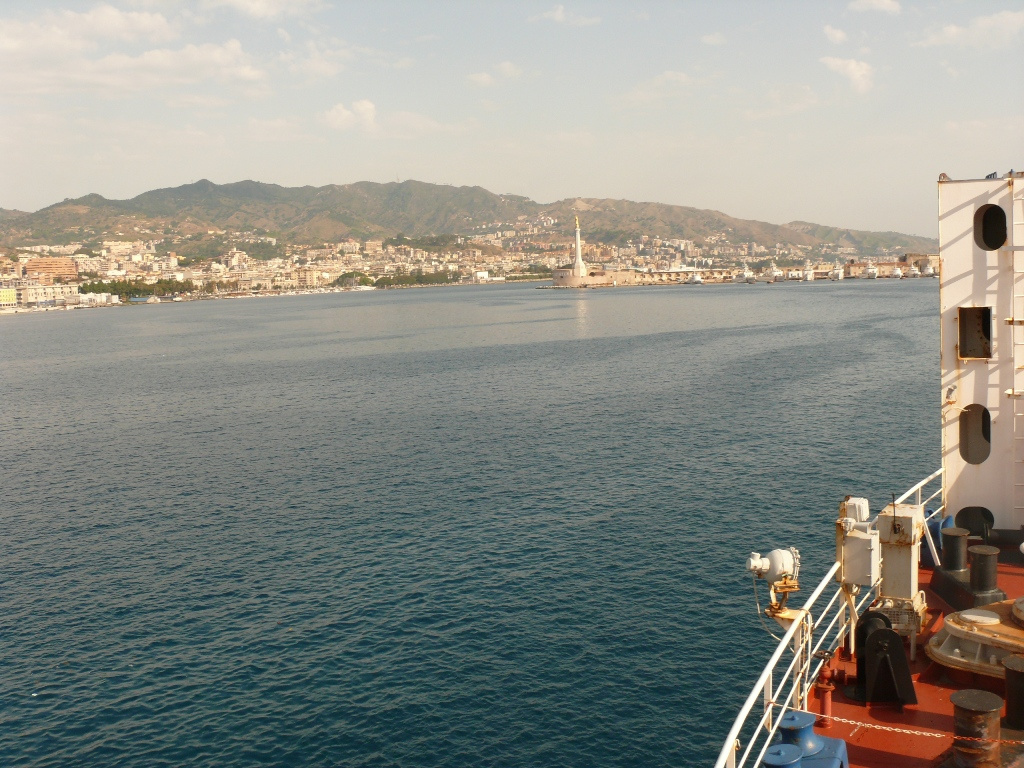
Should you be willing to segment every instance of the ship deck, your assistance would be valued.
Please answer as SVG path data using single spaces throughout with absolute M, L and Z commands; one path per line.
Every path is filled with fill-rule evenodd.
M 923 650 L 930 637 L 941 629 L 944 615 L 954 610 L 929 589 L 932 570 L 923 566 L 918 577 L 927 595 L 928 615 L 925 631 L 918 637 L 916 658 L 910 665 L 918 703 L 901 708 L 894 704 L 865 704 L 851 698 L 852 681 L 856 674 L 856 660 L 837 657 L 831 663 L 832 668 L 840 673 L 832 697 L 832 719 L 827 727 L 823 727 L 821 718 L 816 730 L 823 735 L 846 740 L 851 768 L 879 768 L 897 765 L 907 768 L 925 768 L 945 761 L 952 746 L 953 712 L 950 696 L 959 689 L 981 688 L 1004 696 L 1003 680 L 944 667 L 930 660 Z M 998 563 L 998 584 L 1010 598 L 1024 596 L 1024 563 L 1018 555 L 1010 561 Z M 1009 741 L 1024 739 L 1024 733 L 1003 731 L 1002 738 Z M 819 711 L 820 702 L 816 695 L 811 701 L 811 710 Z

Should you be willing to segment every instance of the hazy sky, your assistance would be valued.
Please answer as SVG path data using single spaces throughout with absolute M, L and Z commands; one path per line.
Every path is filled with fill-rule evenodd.
M 91 192 L 118 198 L 207 178 L 219 183 L 251 179 L 291 186 L 407 179 L 483 187 L 547 202 L 570 196 L 625 198 L 714 208 L 736 216 L 780 223 L 796 219 L 857 228 L 935 235 L 935 181 L 941 171 L 960 178 L 1024 168 L 1024 4 L 1020 0 L 783 2 L 382 2 L 378 0 L 113 0 L 101 2 L 6 1 L 0 7 L 0 207 L 30 210 Z

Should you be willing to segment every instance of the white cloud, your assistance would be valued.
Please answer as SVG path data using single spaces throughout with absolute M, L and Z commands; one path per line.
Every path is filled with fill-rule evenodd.
M 700 39 L 703 44 L 715 46 L 724 44 L 726 40 L 723 34 L 715 32 L 703 35 Z
M 506 78 L 513 79 L 517 78 L 522 74 L 522 70 L 515 64 L 509 61 L 505 61 L 498 64 L 496 68 L 499 73 Z
M 493 85 L 495 81 L 493 76 L 486 72 L 479 72 L 467 76 L 468 80 L 475 85 L 483 87 L 488 87 Z
M 307 41 L 304 50 L 301 54 L 293 51 L 282 53 L 279 58 L 288 65 L 290 71 L 297 74 L 303 74 L 310 77 L 331 77 L 337 74 L 345 68 L 345 63 L 354 57 L 353 51 L 347 47 L 340 45 L 329 46 L 313 41 Z
M 845 77 L 849 80 L 852 88 L 859 93 L 867 93 L 873 86 L 873 69 L 869 63 L 853 59 L 843 59 L 832 57 L 824 57 L 819 60 L 832 71 Z
M 1014 42 L 1024 29 L 1024 11 L 1003 11 L 998 13 L 973 19 L 966 27 L 951 24 L 930 32 L 924 39 L 916 44 L 920 46 L 931 46 L 948 45 L 993 48 L 1004 48 Z
M 693 80 L 686 72 L 667 70 L 650 80 L 640 84 L 628 94 L 627 99 L 634 102 L 648 102 L 660 100 L 666 98 L 683 86 L 692 84 Z
M 858 11 L 880 11 L 894 15 L 900 13 L 902 9 L 900 3 L 896 0 L 852 0 L 847 7 L 851 10 Z
M 84 13 L 68 11 L 43 13 L 37 20 L 28 22 L 0 19 L 0 54 L 21 52 L 27 55 L 36 55 L 53 52 L 63 55 L 73 52 L 91 50 L 102 40 L 161 42 L 177 37 L 177 29 L 162 14 L 145 12 L 125 12 L 108 5 L 100 5 Z
M 391 66 L 395 69 L 400 70 L 412 68 L 415 65 L 416 61 L 413 57 L 403 57 L 396 60 Z
M 320 9 L 324 5 L 318 0 L 208 0 L 206 4 L 212 7 L 229 7 L 246 15 L 259 19 L 270 19 L 286 15 L 301 15 Z
M 359 129 L 366 133 L 371 133 L 391 138 L 405 138 L 426 133 L 444 133 L 465 130 L 465 125 L 442 123 L 428 116 L 410 111 L 399 111 L 378 115 L 375 104 L 368 100 L 360 100 L 352 103 L 350 110 L 342 103 L 337 104 L 326 112 L 324 116 L 328 125 L 338 130 Z
M 266 119 L 250 118 L 247 128 L 248 136 L 254 141 L 275 142 L 294 141 L 303 138 L 301 127 L 297 120 L 289 118 Z
M 391 135 L 403 138 L 426 133 L 450 133 L 464 130 L 465 126 L 454 124 L 446 124 L 419 113 L 406 111 L 400 111 L 388 116 L 386 128 Z
M 205 109 L 226 107 L 230 102 L 226 99 L 211 95 L 191 93 L 177 94 L 169 98 L 166 103 L 170 106 L 176 108 L 198 108 Z
M 356 121 L 364 130 L 371 131 L 376 130 L 376 108 L 372 101 L 366 100 L 353 101 L 352 109 Z
M 825 25 L 824 29 L 824 33 L 829 41 L 836 44 L 842 43 L 847 39 L 847 35 L 843 30 L 835 28 L 829 25 Z
M 772 88 L 764 94 L 762 106 L 752 107 L 744 111 L 744 117 L 751 120 L 759 120 L 785 116 L 799 113 L 811 108 L 819 103 L 819 99 L 812 89 L 806 85 L 789 85 Z
M 152 49 L 135 56 L 115 52 L 93 60 L 80 56 L 62 57 L 15 57 L 7 64 L 4 78 L 0 78 L 0 90 L 18 93 L 48 93 L 88 90 L 99 90 L 106 96 L 176 86 L 192 85 L 206 81 L 254 83 L 261 80 L 265 74 L 253 65 L 238 40 L 230 40 L 222 44 L 189 45 L 178 49 Z
M 503 61 L 495 66 L 494 69 L 498 77 L 505 79 L 516 79 L 521 76 L 522 71 L 517 65 L 510 61 Z M 495 85 L 498 81 L 497 77 L 487 72 L 478 72 L 467 76 L 468 80 L 475 85 L 483 87 L 489 87 Z
M 338 103 L 325 113 L 325 118 L 328 124 L 333 128 L 340 130 L 344 130 L 354 126 L 356 121 L 354 113 L 350 110 L 342 103 Z
M 566 10 L 565 5 L 557 4 L 552 9 L 543 13 L 529 18 L 529 21 L 533 22 L 546 20 L 570 26 L 587 26 L 597 24 L 601 22 L 601 17 L 586 17 L 578 15 Z

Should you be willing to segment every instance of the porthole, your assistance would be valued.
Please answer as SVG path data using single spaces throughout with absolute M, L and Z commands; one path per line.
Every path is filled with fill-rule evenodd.
M 974 234 L 977 245 L 984 250 L 989 251 L 997 250 L 1005 244 L 1007 237 L 1007 221 L 1005 212 L 999 205 L 987 204 L 982 206 L 976 211 L 974 219 Z
M 962 459 L 970 464 L 980 464 L 988 458 L 991 450 L 991 418 L 989 410 L 980 404 L 972 404 L 961 410 L 959 422 L 959 448 Z

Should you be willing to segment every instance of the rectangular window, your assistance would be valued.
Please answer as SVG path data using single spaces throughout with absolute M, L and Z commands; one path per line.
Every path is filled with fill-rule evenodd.
M 988 359 L 992 357 L 992 307 L 960 307 L 959 311 L 959 341 L 958 346 L 960 359 Z

